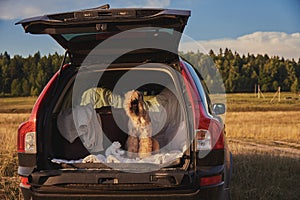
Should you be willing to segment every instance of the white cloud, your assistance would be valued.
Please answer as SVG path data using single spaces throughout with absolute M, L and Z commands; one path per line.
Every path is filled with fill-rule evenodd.
M 48 13 L 52 13 L 83 9 L 95 7 L 102 5 L 103 3 L 99 2 L 99 0 L 87 0 L 83 1 L 65 0 L 53 0 L 49 1 L 33 0 L 17 0 L 19 1 L 11 0 L 0 0 L 0 19 L 21 19 L 41 15 Z
M 282 32 L 253 32 L 255 33 L 245 35 L 234 39 L 228 38 L 211 40 L 207 41 L 198 41 L 198 45 L 207 50 L 211 49 L 216 53 L 218 53 L 220 48 L 224 49 L 227 48 L 231 49 L 232 51 L 236 51 L 240 54 L 248 54 L 246 53 L 255 54 L 267 54 L 270 56 L 278 56 L 291 59 L 292 58 L 298 60 L 300 56 L 300 33 L 289 34 Z M 196 51 L 201 48 L 192 42 L 189 42 L 181 44 L 181 50 L 185 51 Z
M 15 5 L 11 2 L 9 1 L 5 1 L 0 3 L 0 19 L 8 20 L 13 19 L 22 18 L 26 17 L 39 15 L 42 13 L 41 9 L 35 6 L 30 5 L 22 7 L 19 4 Z

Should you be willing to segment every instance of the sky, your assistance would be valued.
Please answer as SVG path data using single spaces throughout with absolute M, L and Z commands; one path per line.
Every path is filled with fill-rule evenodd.
M 21 26 L 13 25 L 18 21 L 25 18 L 47 14 L 97 7 L 104 4 L 109 3 L 112 8 L 129 7 L 144 7 L 167 8 L 191 10 L 191 16 L 185 29 L 184 34 L 193 40 L 198 42 L 196 46 L 194 42 L 188 42 L 181 45 L 182 50 L 189 51 L 196 51 L 198 47 L 207 51 L 211 49 L 218 53 L 220 48 L 225 49 L 226 47 L 241 54 L 265 54 L 298 60 L 300 57 L 300 0 L 188 0 L 134 0 L 130 1 L 118 0 L 49 0 L 45 1 L 41 0 L 0 0 L 0 53 L 6 51 L 11 55 L 19 54 L 25 56 L 31 55 L 38 51 L 42 54 L 47 54 L 56 52 L 63 53 L 63 50 L 53 39 L 46 35 L 32 35 L 25 33 Z

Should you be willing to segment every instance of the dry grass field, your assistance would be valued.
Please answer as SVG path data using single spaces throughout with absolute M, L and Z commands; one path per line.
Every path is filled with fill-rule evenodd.
M 36 97 L 7 97 L 5 98 L 0 98 L 0 113 L 27 113 L 31 112 L 32 107 L 35 101 L 36 101 Z
M 264 99 L 262 96 L 259 98 L 253 94 L 251 93 L 226 94 L 227 107 L 227 111 L 232 112 L 236 112 L 259 111 L 300 111 L 300 96 L 297 94 L 290 93 L 286 92 L 282 92 L 280 96 L 280 101 L 278 101 L 278 96 L 277 96 L 273 99 L 275 93 L 264 93 Z
M 227 103 L 228 111 L 226 115 L 226 128 L 228 143 L 234 159 L 234 163 L 231 192 L 232 199 L 253 199 L 257 200 L 274 199 L 278 199 L 295 200 L 300 198 L 300 141 L 300 102 L 297 95 L 289 93 L 282 93 L 280 103 L 277 97 L 271 104 L 270 101 L 275 93 L 266 93 L 264 98 L 257 99 L 253 94 L 231 94 L 227 95 Z
M 227 137 L 232 138 L 267 144 L 274 144 L 274 142 L 279 141 L 291 143 L 299 143 L 300 135 L 300 111 L 270 111 L 258 112 L 228 112 L 226 116 L 227 133 Z
M 299 199 L 300 195 L 300 146 L 299 142 L 300 136 L 300 101 L 284 102 L 270 104 L 265 100 L 252 99 L 251 94 L 230 94 L 227 97 L 229 111 L 226 116 L 226 127 L 228 142 L 230 148 L 233 154 L 234 164 L 231 192 L 233 200 L 248 199 L 263 200 L 268 199 L 283 200 L 281 199 L 294 200 Z M 18 187 L 16 143 L 17 128 L 19 124 L 27 118 L 29 114 L 0 113 L 0 199 L 21 199 Z M 1 104 L 0 108 L 5 108 L 4 101 L 0 99 Z M 257 111 L 256 106 L 261 106 L 261 111 Z M 10 108 L 17 112 L 12 103 Z M 10 99 L 10 102 L 15 100 Z

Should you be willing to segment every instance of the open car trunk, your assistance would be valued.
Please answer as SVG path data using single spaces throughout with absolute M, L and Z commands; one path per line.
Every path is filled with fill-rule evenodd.
M 190 183 L 187 171 L 190 163 L 190 146 L 193 130 L 190 126 L 192 117 L 188 117 L 186 95 L 180 79 L 178 47 L 182 33 L 190 15 L 189 11 L 161 9 L 110 9 L 97 8 L 85 10 L 43 16 L 22 20 L 16 24 L 21 24 L 26 32 L 34 34 L 48 34 L 58 42 L 69 53 L 72 65 L 75 71 L 71 78 L 67 69 L 62 67 L 56 84 L 54 94 L 48 98 L 54 97 L 39 114 L 37 133 L 38 144 L 37 161 L 37 170 L 30 175 L 29 181 L 35 188 L 42 193 L 45 186 L 49 192 L 52 186 L 63 186 L 52 190 L 65 192 L 64 187 L 81 190 L 83 185 L 89 184 L 89 190 L 96 183 L 95 188 L 104 188 L 100 192 L 117 189 L 122 184 L 122 190 L 136 190 L 145 183 L 150 191 L 155 187 L 170 187 L 177 186 L 185 181 Z M 136 128 L 133 118 L 127 113 L 126 94 L 130 91 L 138 92 L 142 95 L 143 111 L 148 117 L 145 121 L 147 128 Z M 151 143 L 151 150 L 147 147 L 146 156 L 141 153 L 130 150 L 146 146 Z M 135 133 L 135 139 L 130 138 L 132 132 L 146 132 L 147 137 L 140 137 L 142 133 Z M 115 184 L 114 189 L 105 184 Z M 113 42 L 106 42 L 113 37 Z M 147 141 L 145 146 L 141 141 Z M 133 111 L 137 116 L 139 112 Z M 67 192 L 72 193 L 72 189 Z
M 178 71 L 164 64 L 150 63 L 144 66 L 122 65 L 115 64 L 110 68 L 101 70 L 101 65 L 89 66 L 79 72 L 67 83 L 51 113 L 52 122 L 47 125 L 51 131 L 42 136 L 49 141 L 48 163 L 51 169 L 86 169 L 116 171 L 135 173 L 147 173 L 163 169 L 176 170 L 180 169 L 184 172 L 188 168 L 190 155 L 189 148 L 189 124 L 184 105 L 184 97 L 180 82 Z M 129 143 L 131 124 L 131 119 L 126 112 L 126 95 L 129 91 L 138 91 L 142 94 L 145 110 L 150 117 L 152 145 L 157 147 L 145 157 L 141 157 L 138 152 L 132 157 L 128 157 L 130 145 L 140 145 L 135 143 Z M 80 133 L 83 125 L 85 129 L 84 134 Z M 95 128 L 95 124 L 99 125 L 100 129 Z M 140 140 L 139 133 L 135 136 Z
M 33 189 L 40 193 L 55 191 L 61 191 L 66 192 L 67 187 L 70 194 L 82 191 L 88 183 L 90 192 L 96 193 L 113 190 L 129 192 L 133 190 L 147 191 L 151 192 L 155 188 L 175 188 L 179 187 L 188 188 L 191 181 L 187 171 L 190 163 L 189 124 L 183 101 L 184 97 L 184 92 L 181 87 L 178 71 L 164 64 L 150 63 L 146 66 L 126 65 L 116 65 L 108 69 L 101 69 L 101 65 L 88 66 L 83 70 L 78 72 L 66 85 L 51 112 L 45 114 L 50 116 L 51 120 L 46 123 L 47 130 L 39 136 L 40 140 L 49 141 L 42 147 L 48 151 L 47 155 L 38 153 L 39 160 L 43 160 L 42 156 L 47 156 L 47 164 L 39 164 L 39 170 L 33 173 L 30 178 L 31 184 L 35 186 Z M 152 152 L 146 157 L 140 159 L 139 154 L 132 158 L 128 158 L 128 145 L 134 145 L 128 143 L 130 118 L 124 108 L 124 94 L 131 90 L 136 90 L 143 94 L 146 110 L 150 117 L 152 129 L 152 138 L 159 144 L 159 148 Z M 76 136 L 80 130 L 76 129 L 76 120 L 82 120 L 86 115 L 87 108 L 96 113 L 95 121 L 100 123 L 101 129 L 96 132 L 91 129 L 92 123 L 87 123 L 87 135 Z M 90 142 L 87 137 L 93 139 L 102 137 L 94 147 L 90 149 Z M 91 80 L 97 78 L 97 86 Z M 76 112 L 81 117 L 76 119 Z M 74 133 L 76 138 L 70 139 Z M 119 146 L 114 146 L 117 142 Z

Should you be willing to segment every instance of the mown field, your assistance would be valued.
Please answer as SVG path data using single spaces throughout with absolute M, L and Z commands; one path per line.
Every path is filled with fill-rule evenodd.
M 6 98 L 0 98 L 0 113 L 30 113 L 33 105 L 36 100 L 36 97 L 8 97 Z
M 227 95 L 227 103 L 228 111 L 226 115 L 226 129 L 229 146 L 233 154 L 234 163 L 231 192 L 232 200 L 249 199 L 262 200 L 269 199 L 282 200 L 280 199 L 294 200 L 299 199 L 300 195 L 300 145 L 299 141 L 300 135 L 300 101 L 297 100 L 298 96 L 288 93 L 282 93 L 280 102 L 275 99 L 272 104 L 270 101 L 275 93 L 265 94 L 266 98 L 256 99 L 253 94 L 231 94 Z M 0 113 L 0 199 L 19 199 L 21 198 L 18 188 L 16 142 L 17 128 L 20 122 L 24 121 L 29 115 L 28 113 L 19 113 L 30 110 L 35 98 L 11 98 L 0 99 L 0 111 L 4 111 L 6 107 L 15 113 L 4 112 Z M 285 98 L 290 96 L 293 98 L 286 100 Z
M 234 94 L 218 95 L 212 95 L 212 99 L 216 96 L 216 100 L 217 102 L 220 97 L 226 99 L 227 111 L 230 112 L 236 112 L 259 111 L 300 111 L 300 96 L 297 94 L 290 93 L 286 92 L 282 92 L 280 95 L 280 102 L 277 95 L 273 100 L 275 93 L 263 93 L 264 97 L 261 96 L 259 99 L 254 93 L 240 93 Z

